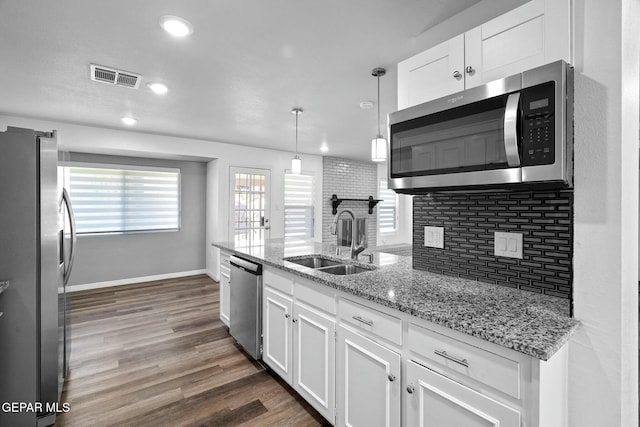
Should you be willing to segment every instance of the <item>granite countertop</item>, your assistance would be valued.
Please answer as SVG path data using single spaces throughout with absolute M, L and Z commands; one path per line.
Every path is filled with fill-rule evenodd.
M 412 269 L 411 257 L 379 252 L 370 247 L 365 253 L 373 253 L 374 270 L 352 275 L 339 276 L 312 269 L 284 260 L 290 258 L 317 255 L 350 263 L 347 247 L 342 258 L 335 255 L 335 245 L 292 239 L 273 239 L 257 244 L 243 245 L 226 242 L 216 242 L 211 245 L 254 261 L 296 274 L 318 283 L 452 329 L 520 352 L 546 361 L 566 343 L 580 323 L 569 316 L 569 301 L 558 298 L 465 279 L 446 276 Z M 363 261 L 355 263 L 364 266 L 373 266 Z

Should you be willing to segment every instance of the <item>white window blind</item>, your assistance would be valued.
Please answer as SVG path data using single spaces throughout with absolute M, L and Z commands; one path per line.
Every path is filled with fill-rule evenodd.
M 146 168 L 128 168 L 127 166 L 83 167 L 68 166 L 67 183 L 74 211 L 78 234 L 134 232 L 164 230 L 176 230 L 180 228 L 180 169 Z
M 381 179 L 379 183 L 379 197 L 382 201 L 378 203 L 379 223 L 379 231 L 383 233 L 386 232 L 395 232 L 397 227 L 396 221 L 397 215 L 397 196 L 395 192 L 387 188 L 387 182 L 385 179 Z
M 296 174 L 285 174 L 284 208 L 285 212 L 285 237 L 312 238 L 314 235 L 314 207 L 313 203 L 314 193 L 314 177 L 310 175 Z

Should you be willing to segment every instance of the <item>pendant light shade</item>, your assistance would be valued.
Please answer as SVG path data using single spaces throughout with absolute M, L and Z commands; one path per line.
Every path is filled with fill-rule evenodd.
M 298 117 L 303 111 L 303 109 L 299 107 L 296 107 L 291 110 L 291 114 L 295 114 L 296 118 L 296 133 L 295 137 L 296 147 L 296 152 L 295 156 L 291 159 L 291 173 L 299 175 L 302 170 L 302 163 L 301 159 L 298 154 Z
M 377 162 L 381 162 L 386 160 L 387 145 L 387 141 L 381 136 L 383 135 L 379 135 L 372 140 L 371 149 L 371 157 L 372 161 Z
M 302 169 L 302 162 L 299 156 L 297 154 L 291 161 L 291 173 L 299 175 L 301 173 Z
M 375 162 L 381 162 L 386 161 L 387 157 L 387 141 L 383 137 L 380 130 L 380 78 L 386 74 L 386 69 L 382 68 L 374 68 L 371 75 L 377 78 L 377 100 L 378 122 L 378 133 L 372 141 L 371 148 L 371 160 Z

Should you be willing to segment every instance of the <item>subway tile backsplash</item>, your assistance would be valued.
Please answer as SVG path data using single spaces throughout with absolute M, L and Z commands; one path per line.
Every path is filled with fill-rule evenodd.
M 413 253 L 413 267 L 416 269 L 491 283 L 562 298 L 571 298 L 573 275 L 572 267 L 573 249 L 573 191 L 569 190 L 548 191 L 503 192 L 468 194 L 434 194 L 414 196 Z M 523 233 L 523 259 L 498 257 L 494 256 L 494 235 L 495 231 Z M 444 249 L 423 246 L 425 226 L 438 226 L 445 228 Z
M 365 199 L 371 196 L 377 199 L 377 165 L 343 158 L 329 157 L 323 157 L 323 201 L 322 212 L 323 226 L 322 241 L 326 243 L 336 243 L 336 236 L 330 233 L 329 228 L 335 217 L 332 213 L 332 205 L 330 199 L 334 193 L 341 198 L 350 198 Z M 375 208 L 372 215 L 368 214 L 368 203 L 360 202 L 345 201 L 340 204 L 338 210 L 349 209 L 353 211 L 357 218 L 365 218 L 366 222 L 368 246 L 376 246 L 377 210 Z

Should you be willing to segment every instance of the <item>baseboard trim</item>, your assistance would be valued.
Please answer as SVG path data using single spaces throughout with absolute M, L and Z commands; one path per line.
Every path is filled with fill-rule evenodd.
M 74 292 L 86 290 L 90 290 L 139 283 L 158 280 L 162 280 L 204 274 L 211 275 L 204 269 L 196 270 L 179 272 L 156 275 L 131 278 L 109 281 L 67 286 L 67 292 Z
M 212 271 L 208 270 L 207 270 L 205 274 L 207 274 L 211 279 L 215 281 L 219 281 L 219 277 L 217 277 Z

